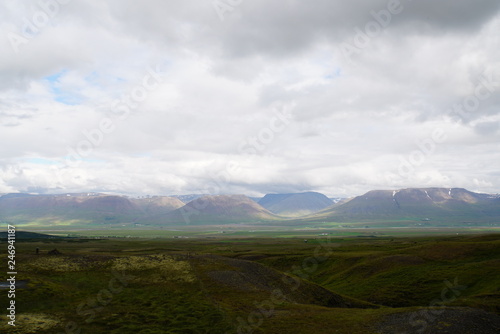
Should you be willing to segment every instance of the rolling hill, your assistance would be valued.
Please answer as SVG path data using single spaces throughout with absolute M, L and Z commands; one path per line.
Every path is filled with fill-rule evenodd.
M 317 212 L 332 205 L 334 202 L 324 195 L 316 192 L 307 192 L 303 193 L 281 194 L 268 194 L 257 202 L 272 213 L 288 217 L 296 217 L 303 216 Z

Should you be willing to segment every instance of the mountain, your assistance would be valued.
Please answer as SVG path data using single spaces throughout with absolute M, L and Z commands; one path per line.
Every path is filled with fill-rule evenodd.
M 42 195 L 16 194 L 8 194 L 0 197 L 0 219 L 6 221 L 14 223 L 36 223 L 45 225 L 71 221 L 81 223 L 116 223 L 129 222 L 131 218 L 140 214 L 141 212 L 140 208 L 125 197 L 90 193 L 82 194 Z
M 18 194 L 8 194 L 0 197 L 0 220 L 7 222 L 23 224 L 53 225 L 70 223 L 88 225 L 145 223 L 155 225 L 196 223 L 194 224 L 215 223 L 251 222 L 275 220 L 279 218 L 244 195 L 226 195 L 197 197 L 186 205 L 177 197 L 157 196 L 142 198 L 130 199 L 126 197 L 109 195 L 85 193 L 83 194 L 42 195 Z
M 349 200 L 349 198 L 339 197 L 335 197 L 333 198 L 329 198 L 334 204 L 341 203 L 345 202 Z
M 188 203 L 181 208 L 157 217 L 153 221 L 147 218 L 143 221 L 150 223 L 165 224 L 222 224 L 248 222 L 270 221 L 279 219 L 280 218 L 267 210 L 249 198 L 243 195 L 208 195 L 196 199 Z
M 302 193 L 280 194 L 266 194 L 258 203 L 271 212 L 282 216 L 293 217 L 304 216 L 321 210 L 333 204 L 334 202 L 324 195 L 316 192 L 306 192 Z
M 177 198 L 185 204 L 198 198 L 208 195 L 209 194 L 188 194 L 186 195 L 173 195 L 170 197 L 175 197 Z
M 496 224 L 500 222 L 500 196 L 476 193 L 460 188 L 410 188 L 398 190 L 374 190 L 360 196 L 333 204 L 331 200 L 321 194 L 312 192 L 296 194 L 268 194 L 257 203 L 244 195 L 206 195 L 184 204 L 179 198 L 163 196 L 133 199 L 122 196 L 88 193 L 51 195 L 7 194 L 0 197 L 0 222 L 47 226 L 67 225 L 72 226 L 118 226 L 136 224 L 146 224 L 160 226 L 192 224 L 199 225 L 209 225 L 243 223 L 277 222 L 281 225 L 306 225 L 313 222 L 394 222 L 399 225 L 437 225 L 441 224 L 452 225 Z M 302 215 L 313 212 L 306 216 Z
M 375 190 L 354 198 L 342 204 L 332 206 L 310 217 L 314 220 L 335 221 L 359 221 L 382 220 L 405 220 L 428 221 L 448 221 L 465 222 L 469 221 L 496 222 L 500 221 L 500 196 L 476 193 L 460 188 L 409 188 L 398 190 Z
M 132 203 L 133 203 L 139 207 L 145 215 L 157 215 L 166 213 L 172 211 L 181 207 L 185 205 L 183 201 L 176 197 L 160 196 L 153 196 L 148 198 L 144 198 L 130 199 Z

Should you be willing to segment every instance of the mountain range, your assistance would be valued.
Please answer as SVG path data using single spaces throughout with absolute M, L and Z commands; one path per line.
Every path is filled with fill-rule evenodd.
M 335 203 L 324 195 L 316 192 L 311 192 L 292 194 L 269 194 L 257 200 L 243 195 L 202 195 L 158 196 L 135 198 L 95 193 L 85 193 L 50 195 L 6 194 L 0 197 L 0 221 L 19 224 L 54 225 L 113 226 L 142 225 L 161 226 L 190 225 L 210 225 L 244 223 L 261 223 L 285 226 L 289 224 L 329 222 L 391 222 L 396 221 L 405 223 L 424 222 L 424 224 L 447 223 L 466 223 L 495 224 L 500 222 L 500 196 L 476 193 L 460 188 L 410 188 L 397 190 L 375 190 L 353 198 Z M 180 199 L 186 199 L 187 204 Z
M 308 218 L 308 220 L 343 221 L 403 220 L 428 221 L 487 222 L 500 220 L 500 196 L 494 195 L 475 193 L 462 188 L 409 188 L 398 190 L 374 190 L 343 203 L 325 209 Z
M 145 217 L 140 220 L 153 224 L 161 223 L 182 224 L 220 224 L 238 222 L 275 221 L 280 219 L 280 217 L 267 210 L 248 197 L 243 195 L 207 195 L 196 199 L 188 203 L 184 206 L 168 213 L 160 217 Z

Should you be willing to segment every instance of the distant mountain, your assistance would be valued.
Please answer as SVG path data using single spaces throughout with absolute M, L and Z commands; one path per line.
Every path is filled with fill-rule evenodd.
M 88 193 L 51 195 L 7 194 L 0 196 L 0 222 L 44 226 L 66 225 L 71 226 L 129 226 L 133 224 L 164 226 L 184 224 L 207 225 L 267 222 L 305 226 L 312 222 L 367 222 L 395 222 L 400 225 L 418 223 L 422 225 L 443 223 L 465 225 L 500 223 L 500 196 L 476 193 L 460 188 L 410 188 L 398 190 L 375 190 L 354 198 L 334 203 L 324 195 L 312 192 L 296 194 L 270 194 L 259 200 L 259 204 L 244 195 L 210 195 L 199 197 L 185 204 L 179 198 L 163 196 L 133 199 L 122 196 Z
M 316 192 L 305 192 L 303 193 L 279 194 L 267 194 L 258 202 L 259 204 L 273 213 L 283 216 L 290 217 L 295 217 L 304 216 L 321 210 L 335 203 L 333 201 L 324 195 Z
M 278 220 L 279 217 L 270 212 L 249 198 L 243 195 L 220 195 L 210 196 L 204 196 L 190 202 L 183 207 L 149 221 L 149 223 L 166 224 L 221 224 Z M 144 221 L 148 222 L 148 218 Z
M 140 215 L 141 211 L 140 208 L 125 197 L 108 195 L 86 193 L 84 194 L 42 195 L 12 194 L 8 194 L 0 197 L 0 219 L 4 221 L 16 223 L 37 223 L 41 225 L 48 224 L 56 224 L 71 221 L 77 223 L 94 223 L 98 224 L 107 223 L 119 223 L 131 221 L 132 217 Z
M 4 194 L 0 196 L 0 197 L 4 199 L 11 198 L 29 197 L 36 196 L 34 195 L 22 193 L 10 193 L 8 194 Z
M 144 198 L 130 199 L 136 206 L 140 208 L 145 215 L 154 215 L 163 214 L 172 211 L 181 207 L 185 205 L 183 201 L 176 197 L 160 196 L 153 196 L 148 198 Z
M 335 204 L 343 202 L 345 202 L 350 199 L 348 198 L 338 197 L 334 197 L 332 198 L 328 198 Z
M 194 223 L 194 224 L 251 222 L 275 220 L 279 218 L 244 195 L 195 196 L 196 199 L 185 205 L 178 197 L 157 196 L 131 199 L 126 197 L 98 194 L 86 194 L 39 195 L 21 194 L 8 194 L 0 197 L 0 220 L 19 224 L 34 223 L 39 225 L 76 224 L 84 225 L 123 224 L 141 223 L 159 225 Z
M 464 222 L 469 221 L 496 222 L 500 221 L 500 197 L 493 195 L 476 193 L 460 188 L 410 188 L 398 190 L 375 190 L 354 198 L 342 204 L 335 205 L 311 216 L 313 220 L 342 221 L 397 220 L 442 221 L 451 221 Z
M 198 198 L 205 196 L 207 196 L 207 194 L 188 194 L 186 195 L 173 195 L 170 197 L 175 197 L 182 201 L 182 202 L 186 204 Z

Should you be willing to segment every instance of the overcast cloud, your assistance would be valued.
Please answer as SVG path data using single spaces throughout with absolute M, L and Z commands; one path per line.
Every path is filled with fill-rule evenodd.
M 255 196 L 275 192 L 319 191 L 331 196 L 353 196 L 370 190 L 412 187 L 463 187 L 477 192 L 498 193 L 500 188 L 500 2 L 496 0 L 394 1 L 208 0 L 204 1 L 60 0 L 23 1 L 9 0 L 0 1 L 0 193 L 15 192 L 51 193 L 93 191 L 139 195 L 147 194 L 242 193 Z

